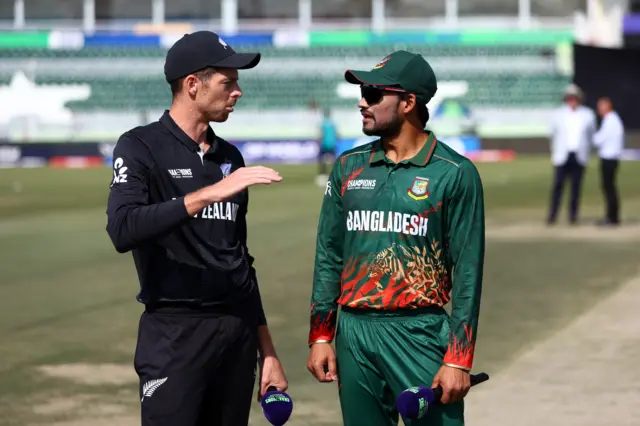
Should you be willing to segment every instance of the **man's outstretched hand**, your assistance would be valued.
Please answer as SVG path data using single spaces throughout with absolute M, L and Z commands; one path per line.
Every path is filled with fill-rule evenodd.
M 222 180 L 216 183 L 186 195 L 184 200 L 186 209 L 189 215 L 193 215 L 212 203 L 225 201 L 240 192 L 253 185 L 267 185 L 282 181 L 280 174 L 273 169 L 261 166 L 253 166 L 249 167 L 241 167 Z

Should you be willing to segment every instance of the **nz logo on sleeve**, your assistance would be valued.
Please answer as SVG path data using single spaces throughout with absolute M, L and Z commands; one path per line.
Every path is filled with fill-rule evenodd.
M 111 185 L 112 186 L 117 183 L 127 183 L 127 172 L 128 168 L 124 164 L 123 158 L 119 157 L 115 159 L 113 167 L 114 170 L 113 175 L 113 181 Z

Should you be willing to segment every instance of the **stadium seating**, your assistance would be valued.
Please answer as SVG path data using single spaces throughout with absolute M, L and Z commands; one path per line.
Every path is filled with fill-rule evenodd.
M 405 49 L 421 54 L 427 58 L 432 57 L 497 57 L 540 56 L 553 55 L 553 50 L 546 46 L 526 45 L 499 45 L 477 46 L 449 45 L 417 45 L 399 43 L 391 45 L 377 45 L 360 47 L 356 46 L 318 46 L 307 48 L 302 47 L 246 46 L 233 46 L 238 51 L 260 51 L 264 58 L 277 58 L 281 57 L 296 58 L 326 58 L 381 57 L 396 49 Z M 159 47 L 122 46 L 124 47 L 111 47 L 87 48 L 76 50 L 52 49 L 13 49 L 3 50 L 2 55 L 3 59 L 35 58 L 40 59 L 52 58 L 63 59 L 86 58 L 163 58 L 166 54 L 166 49 Z
M 73 110 L 148 110 L 162 108 L 168 106 L 170 101 L 169 87 L 162 78 L 137 78 L 133 77 L 111 78 L 79 78 L 69 79 L 48 77 L 36 80 L 40 84 L 73 84 L 86 83 L 90 85 L 92 90 L 91 96 L 87 101 L 71 103 L 67 105 Z M 307 108 L 312 99 L 322 106 L 347 107 L 355 105 L 354 99 L 338 98 L 334 89 L 341 81 L 336 78 L 309 77 L 283 78 L 268 76 L 263 77 L 257 76 L 243 78 L 242 89 L 245 95 L 241 102 L 244 106 L 261 109 L 280 108 Z M 465 104 L 489 107 L 552 106 L 558 103 L 559 95 L 567 83 L 565 77 L 546 76 L 498 75 L 489 74 L 469 76 L 469 92 L 464 98 Z
M 435 60 L 457 60 L 468 67 L 450 66 L 436 72 L 440 80 L 460 80 L 469 82 L 469 91 L 463 100 L 467 105 L 503 108 L 530 106 L 547 107 L 557 104 L 562 90 L 568 82 L 568 78 L 543 67 L 537 72 L 523 72 L 507 67 L 498 72 L 488 68 L 493 61 L 504 60 L 517 65 L 518 60 L 529 60 L 543 65 L 553 53 L 549 48 L 532 45 L 465 46 L 431 45 L 407 46 L 395 44 L 360 47 L 336 46 L 329 47 L 295 48 L 259 47 L 266 61 L 273 61 L 268 71 L 258 70 L 241 74 L 241 86 L 245 94 L 242 103 L 245 108 L 308 108 L 311 100 L 328 107 L 352 107 L 357 100 L 336 96 L 337 86 L 343 82 L 343 70 L 355 62 L 374 63 L 392 50 L 406 48 Z M 3 60 L 7 63 L 24 60 L 36 64 L 37 69 L 47 69 L 46 63 L 69 64 L 58 71 L 36 72 L 36 82 L 40 84 L 88 83 L 93 91 L 88 101 L 69 103 L 71 109 L 77 111 L 118 110 L 155 110 L 169 106 L 170 92 L 162 74 L 162 60 L 167 51 L 163 47 L 138 47 L 85 48 L 80 50 L 30 49 L 11 49 L 3 51 Z M 327 59 L 327 69 L 305 68 L 303 64 L 317 63 Z M 80 70 L 76 66 L 84 59 L 91 59 L 91 67 Z M 287 69 L 279 72 L 276 60 L 287 59 Z M 109 66 L 118 63 L 131 72 L 119 71 Z M 10 74 L 1 74 L 0 83 L 7 84 Z M 254 51 L 250 46 L 238 46 L 239 51 Z

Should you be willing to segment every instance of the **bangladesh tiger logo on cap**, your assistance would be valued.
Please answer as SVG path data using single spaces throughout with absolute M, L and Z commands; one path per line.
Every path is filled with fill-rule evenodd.
M 388 56 L 386 57 L 376 65 L 373 68 L 374 70 L 377 69 L 384 67 L 390 58 L 390 56 Z

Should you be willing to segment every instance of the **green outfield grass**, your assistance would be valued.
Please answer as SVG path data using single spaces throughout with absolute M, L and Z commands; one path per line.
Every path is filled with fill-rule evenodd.
M 138 286 L 131 254 L 116 254 L 105 232 L 105 204 L 112 172 L 108 168 L 80 170 L 44 169 L 0 169 L 0 412 L 0 425 L 134 425 L 139 405 L 132 361 L 138 320 L 142 307 L 134 301 Z M 495 374 L 526 349 L 571 321 L 636 273 L 640 247 L 636 241 L 587 239 L 529 238 L 525 235 L 520 239 L 488 239 L 485 278 L 475 369 Z M 311 288 L 316 225 L 323 189 L 314 184 L 315 167 L 275 166 L 285 177 L 280 185 L 252 188 L 249 218 L 249 246 L 255 258 L 266 310 L 277 348 L 287 371 L 296 408 L 289 425 L 340 425 L 336 386 L 316 384 L 306 370 L 309 295 Z M 488 228 L 494 229 L 524 222 L 543 228 L 552 171 L 547 157 L 529 157 L 510 163 L 478 164 L 485 186 Z M 620 179 L 624 220 L 634 228 L 640 205 L 640 167 L 635 163 L 622 163 Z M 597 163 L 587 171 L 583 201 L 583 231 L 593 233 L 591 222 L 602 213 Z M 60 377 L 53 377 L 38 368 L 44 365 L 68 365 Z M 267 425 L 260 415 L 260 406 L 254 403 L 252 425 Z M 133 424 L 111 419 L 128 415 L 134 416 Z M 115 364 L 107 372 L 98 368 L 101 364 Z M 93 365 L 81 371 L 80 364 Z

